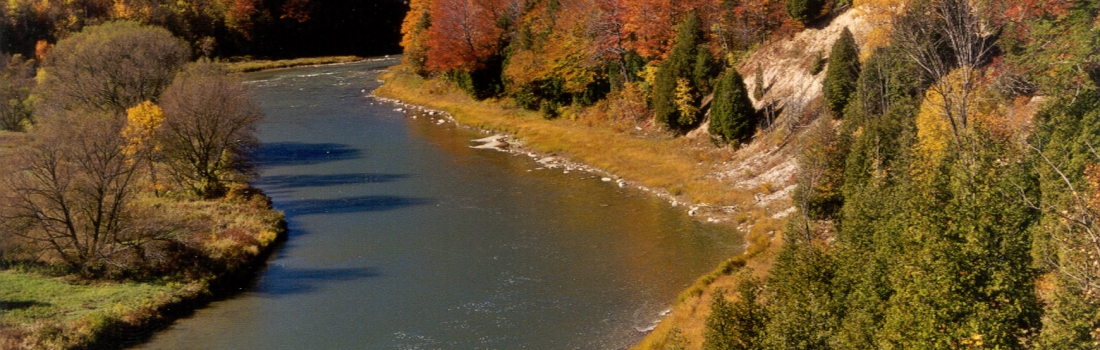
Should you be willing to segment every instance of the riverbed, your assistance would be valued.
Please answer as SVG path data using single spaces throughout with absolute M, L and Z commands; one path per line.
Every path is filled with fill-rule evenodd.
M 725 258 L 738 254 L 744 241 L 733 228 L 698 222 L 663 200 L 589 173 L 546 168 L 526 155 L 471 148 L 471 140 L 487 136 L 427 114 L 410 115 L 369 96 L 382 70 L 398 61 L 385 59 L 352 64 L 299 68 L 253 73 L 245 76 L 266 116 L 259 128 L 258 175 L 253 184 L 270 195 L 276 208 L 285 211 L 289 225 L 288 242 L 274 255 L 253 286 L 231 299 L 216 302 L 177 322 L 141 347 L 151 349 L 458 349 L 621 349 L 638 341 L 672 305 L 678 293 Z

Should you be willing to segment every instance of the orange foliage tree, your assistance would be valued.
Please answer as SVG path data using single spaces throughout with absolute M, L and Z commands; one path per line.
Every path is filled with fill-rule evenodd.
M 455 71 L 464 71 L 468 72 L 483 68 L 487 60 L 498 54 L 503 43 L 505 31 L 514 21 L 520 10 L 519 0 L 434 0 L 430 7 L 431 26 L 429 32 L 426 66 L 429 70 L 438 72 Z

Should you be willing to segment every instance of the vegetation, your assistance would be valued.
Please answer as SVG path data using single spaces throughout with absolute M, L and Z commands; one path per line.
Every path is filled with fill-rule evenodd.
M 845 27 L 840 36 L 832 47 L 828 62 L 828 69 L 823 84 L 823 94 L 829 109 L 835 115 L 842 115 L 844 108 L 848 105 L 851 95 L 856 89 L 856 83 L 861 69 L 858 54 L 858 47 L 849 29 Z
M 728 142 L 744 142 L 750 138 L 755 129 L 757 112 L 753 106 L 741 76 L 735 69 L 729 69 L 719 80 L 716 87 L 711 110 L 710 132 L 721 137 Z
M 827 2 L 823 0 L 786 0 L 786 10 L 791 18 L 804 24 L 808 24 L 816 21 L 821 18 Z
M 284 68 L 329 64 L 347 63 L 364 60 L 364 58 L 356 56 L 330 56 L 326 57 L 302 58 L 279 60 L 259 60 L 247 59 L 240 61 L 233 61 L 225 64 L 225 70 L 234 73 L 244 73 L 265 70 Z
M 521 2 L 505 0 L 472 2 L 439 0 L 414 2 L 404 25 L 407 71 L 428 81 L 401 75 L 382 92 L 449 110 L 461 120 L 540 139 L 534 147 L 572 143 L 542 133 L 550 124 L 529 124 L 517 111 L 497 110 L 513 117 L 490 120 L 474 116 L 457 102 L 430 101 L 415 90 L 399 90 L 394 86 L 446 84 L 432 77 L 467 87 L 474 97 L 589 123 L 588 115 L 606 113 L 642 125 L 649 121 L 677 135 L 688 134 L 709 113 L 711 134 L 728 141 L 751 142 L 754 130 L 802 129 L 795 143 L 799 170 L 792 198 L 795 205 L 771 264 L 754 283 L 728 286 L 733 298 L 709 294 L 697 285 L 685 293 L 712 306 L 704 343 L 709 348 L 890 348 L 910 347 L 1087 348 L 1100 341 L 1096 276 L 1094 207 L 1100 155 L 1096 152 L 1097 66 L 1095 33 L 1100 4 L 1069 1 L 868 0 L 864 1 L 662 1 L 568 0 Z M 758 46 L 823 20 L 831 10 L 852 5 L 871 29 L 859 40 L 844 28 L 829 54 L 820 102 L 784 106 L 780 118 L 757 118 L 743 80 L 744 57 Z M 629 177 L 652 178 L 655 169 L 635 173 L 576 146 L 560 147 L 581 160 Z M 705 345 L 678 330 L 667 330 L 677 341 L 647 343 L 643 346 Z M 643 145 L 618 148 L 630 139 L 600 149 L 610 154 L 635 154 Z M 766 93 L 761 66 L 752 69 L 756 100 Z M 815 74 L 826 67 L 820 51 L 808 67 Z M 646 155 L 643 162 L 670 164 Z
M 13 78 L 4 88 L 9 104 L 4 118 L 26 134 L 3 135 L 0 164 L 11 171 L 0 174 L 0 259 L 0 303 L 6 311 L 0 318 L 0 346 L 36 348 L 96 347 L 118 342 L 110 336 L 149 329 L 153 323 L 179 314 L 166 313 L 186 302 L 196 305 L 234 278 L 246 276 L 249 266 L 260 262 L 282 233 L 282 215 L 271 208 L 267 198 L 247 186 L 246 157 L 260 114 L 244 85 L 209 60 L 184 65 L 190 56 L 187 45 L 164 29 L 130 22 L 108 22 L 68 36 L 47 53 L 35 80 L 25 72 L 39 62 L 11 59 L 2 73 Z M 173 182 L 157 177 L 165 172 Z

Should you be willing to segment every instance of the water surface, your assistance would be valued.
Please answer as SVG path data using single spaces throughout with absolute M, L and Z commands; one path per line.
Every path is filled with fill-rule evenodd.
M 247 79 L 267 116 L 258 131 L 261 142 L 258 186 L 273 198 L 274 206 L 286 212 L 290 230 L 288 239 L 252 288 L 233 298 L 213 304 L 176 323 L 142 347 L 153 349 L 519 349 L 618 349 L 637 342 L 682 291 L 696 278 L 739 250 L 742 238 L 730 229 L 698 223 L 659 199 L 603 181 L 591 174 L 544 168 L 526 156 L 470 148 L 469 140 L 485 136 L 423 115 L 415 119 L 367 96 L 377 85 L 379 71 L 396 60 L 355 64 L 291 69 L 250 74 Z

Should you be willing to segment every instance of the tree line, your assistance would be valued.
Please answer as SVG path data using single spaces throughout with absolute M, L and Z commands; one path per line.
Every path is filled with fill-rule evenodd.
M 294 58 L 328 55 L 355 55 L 366 56 L 398 53 L 400 34 L 397 27 L 408 8 L 402 0 L 363 1 L 345 0 L 312 1 L 308 0 L 195 0 L 173 1 L 133 0 L 1 0 L 0 5 L 0 51 L 41 58 L 47 47 L 85 27 L 110 21 L 127 20 L 165 28 L 188 43 L 197 55 L 213 57 L 251 55 L 275 58 Z
M 724 142 L 743 143 L 754 133 L 758 118 L 736 65 L 748 52 L 774 36 L 791 34 L 808 25 L 816 24 L 846 2 L 809 1 L 813 9 L 791 9 L 785 1 L 698 0 L 688 1 L 653 0 L 637 1 L 613 0 L 413 0 L 402 28 L 406 67 L 419 75 L 445 77 L 478 98 L 509 97 L 519 105 L 550 118 L 604 101 L 626 106 L 643 105 L 655 114 L 618 111 L 613 118 L 652 120 L 670 130 L 682 133 L 711 119 L 710 130 Z M 790 16 L 796 10 L 804 16 Z

